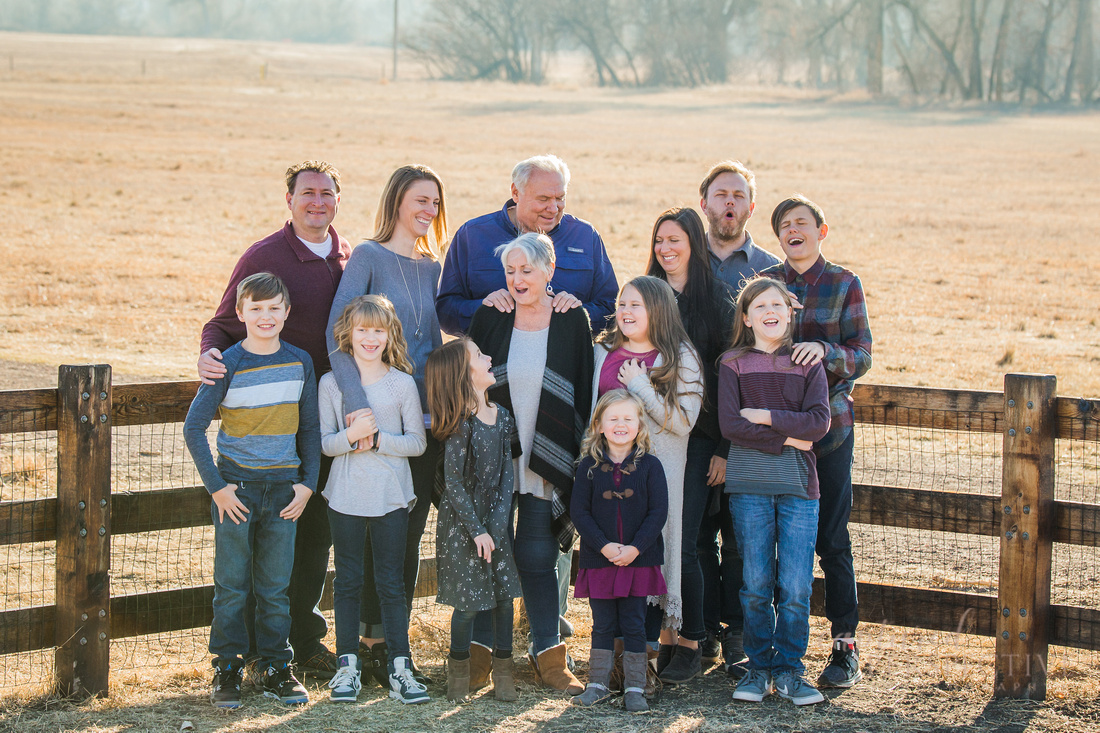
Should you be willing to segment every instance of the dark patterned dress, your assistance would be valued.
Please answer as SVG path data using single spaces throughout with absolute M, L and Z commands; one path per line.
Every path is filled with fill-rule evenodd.
M 449 437 L 444 444 L 444 491 L 438 510 L 436 545 L 438 588 L 437 602 L 462 611 L 481 611 L 495 608 L 500 601 L 519 597 L 522 593 L 514 558 L 510 528 L 514 483 L 511 437 L 515 429 L 512 417 L 505 408 L 498 406 L 497 424 L 487 425 L 474 416 L 464 422 L 459 432 Z M 478 556 L 474 537 L 488 532 L 496 546 L 489 564 Z

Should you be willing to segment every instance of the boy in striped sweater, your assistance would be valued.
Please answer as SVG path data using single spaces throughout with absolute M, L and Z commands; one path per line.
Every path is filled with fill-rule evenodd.
M 296 522 L 317 485 L 320 454 L 319 411 L 312 359 L 303 351 L 278 338 L 290 309 L 289 294 L 283 281 L 269 273 L 257 273 L 242 280 L 237 289 L 236 315 L 246 326 L 246 339 L 224 351 L 225 378 L 201 385 L 185 419 L 184 432 L 189 451 L 212 499 L 211 512 L 215 530 L 214 611 L 209 648 L 216 669 L 210 699 L 216 707 L 239 708 L 243 659 L 249 644 L 246 598 L 254 590 L 256 647 L 262 661 L 264 694 L 292 705 L 308 702 L 308 694 L 291 670 L 292 651 L 288 640 L 290 617 L 287 591 L 292 571 Z M 214 462 L 205 432 L 214 418 L 221 420 L 217 437 L 218 461 Z

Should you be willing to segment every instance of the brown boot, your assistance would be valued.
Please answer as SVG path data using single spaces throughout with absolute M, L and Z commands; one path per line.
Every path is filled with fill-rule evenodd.
M 461 661 L 448 655 L 447 664 L 447 685 L 446 696 L 449 701 L 460 703 L 467 701 L 469 697 L 471 660 L 468 658 Z
M 658 676 L 657 671 L 658 652 L 650 649 L 646 652 L 647 656 L 646 675 L 644 693 L 646 700 L 653 701 L 658 699 L 663 688 L 663 684 Z
M 518 694 L 515 686 L 513 660 L 511 656 L 505 658 L 494 655 L 492 671 L 493 689 L 495 697 L 498 701 L 512 702 L 518 700 Z
M 469 688 L 471 692 L 481 689 L 488 684 L 492 667 L 492 653 L 489 648 L 476 642 L 472 642 L 470 648 L 470 677 Z
M 555 646 L 544 650 L 537 655 L 537 659 L 528 654 L 528 658 L 532 665 L 537 677 L 542 684 L 553 689 L 567 692 L 571 695 L 578 695 L 584 691 L 584 687 L 567 667 L 567 652 L 565 643 L 560 643 Z
M 623 660 L 624 644 L 621 638 L 614 639 L 614 665 L 610 677 L 608 688 L 613 692 L 621 692 L 623 688 Z

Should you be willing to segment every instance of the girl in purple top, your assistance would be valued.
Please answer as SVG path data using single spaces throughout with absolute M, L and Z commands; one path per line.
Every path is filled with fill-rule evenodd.
M 588 685 L 582 694 L 572 699 L 575 705 L 590 706 L 610 696 L 609 685 L 615 655 L 614 644 L 617 631 L 623 636 L 624 704 L 628 711 L 637 712 L 649 710 L 644 696 L 647 662 L 645 623 L 648 596 L 661 596 L 668 591 L 660 569 L 664 561 L 662 530 L 668 514 L 668 492 L 662 465 L 652 454 L 652 445 L 643 419 L 644 403 L 624 389 L 608 391 L 598 402 L 581 448 L 582 455 L 571 498 L 570 514 L 580 535 L 580 567 L 575 586 L 576 598 L 589 597 L 593 620 Z
M 827 381 L 822 364 L 796 364 L 792 359 L 792 300 L 785 286 L 777 281 L 759 277 L 748 282 L 739 295 L 732 349 L 720 358 L 718 409 L 722 435 L 731 443 L 725 482 L 737 541 L 745 565 L 740 596 L 744 618 L 744 645 L 749 669 L 732 695 L 735 700 L 758 702 L 773 691 L 801 706 L 822 702 L 822 694 L 804 680 L 802 659 L 808 643 L 810 599 L 818 512 L 818 498 L 812 444 L 826 435 L 830 424 Z

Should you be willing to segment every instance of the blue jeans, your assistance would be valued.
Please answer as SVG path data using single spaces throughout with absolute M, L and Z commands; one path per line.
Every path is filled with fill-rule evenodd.
M 802 660 L 808 643 L 810 599 L 812 589 L 814 550 L 818 519 L 818 501 L 789 496 L 731 494 L 729 501 L 735 529 L 744 564 L 744 583 L 740 593 L 744 618 L 743 641 L 750 668 L 769 671 L 773 673 L 794 672 L 801 675 L 805 669 Z M 774 605 L 777 581 L 779 586 L 778 603 Z
M 852 489 L 851 474 L 854 446 L 854 431 L 841 445 L 829 453 L 816 459 L 820 491 L 820 511 L 816 549 L 824 576 L 825 596 L 825 613 L 830 623 L 833 638 L 854 637 L 859 618 L 857 592 L 851 541 L 848 526 L 852 502 Z
M 217 505 L 211 500 L 211 512 L 215 533 L 214 584 L 213 618 L 209 646 L 215 664 L 240 660 L 249 652 L 249 635 L 246 615 L 250 608 L 249 595 L 255 595 L 254 624 L 256 653 L 266 662 L 289 662 L 293 657 L 288 639 L 291 622 L 287 592 L 292 571 L 297 524 L 278 515 L 295 498 L 291 481 L 269 482 L 239 482 L 236 496 L 248 510 L 246 521 L 236 524 L 227 516 L 220 522 Z
M 692 435 L 688 441 L 684 481 L 681 562 L 681 586 L 683 621 L 680 635 L 691 641 L 702 641 L 707 637 L 704 625 L 704 578 L 697 546 L 701 527 L 709 505 L 713 488 L 706 483 L 710 462 L 718 443 L 708 437 Z
M 494 652 L 500 652 L 499 656 L 504 656 L 503 651 L 511 655 L 512 647 L 514 605 L 511 599 L 499 602 L 495 609 L 482 612 L 453 610 L 451 620 L 451 635 L 450 650 L 451 656 L 457 659 L 468 659 L 475 621 L 481 612 L 490 614 L 493 622 L 495 640 L 493 646 Z
M 559 604 L 557 566 L 559 547 L 552 528 L 552 502 L 531 495 L 519 494 L 514 505 L 519 511 L 514 536 L 513 547 L 536 656 L 540 651 L 559 645 Z M 488 647 L 491 642 L 491 612 L 486 611 L 479 614 L 474 627 L 473 640 Z
M 406 603 L 404 581 L 405 552 L 409 513 L 405 508 L 396 509 L 380 517 L 365 517 L 342 514 L 328 508 L 335 562 L 334 603 L 337 649 L 337 655 L 356 654 L 358 649 L 361 597 L 364 580 L 364 546 L 369 537 L 373 552 L 373 575 L 383 622 L 384 636 L 391 658 L 410 655 L 408 632 L 408 607 Z

